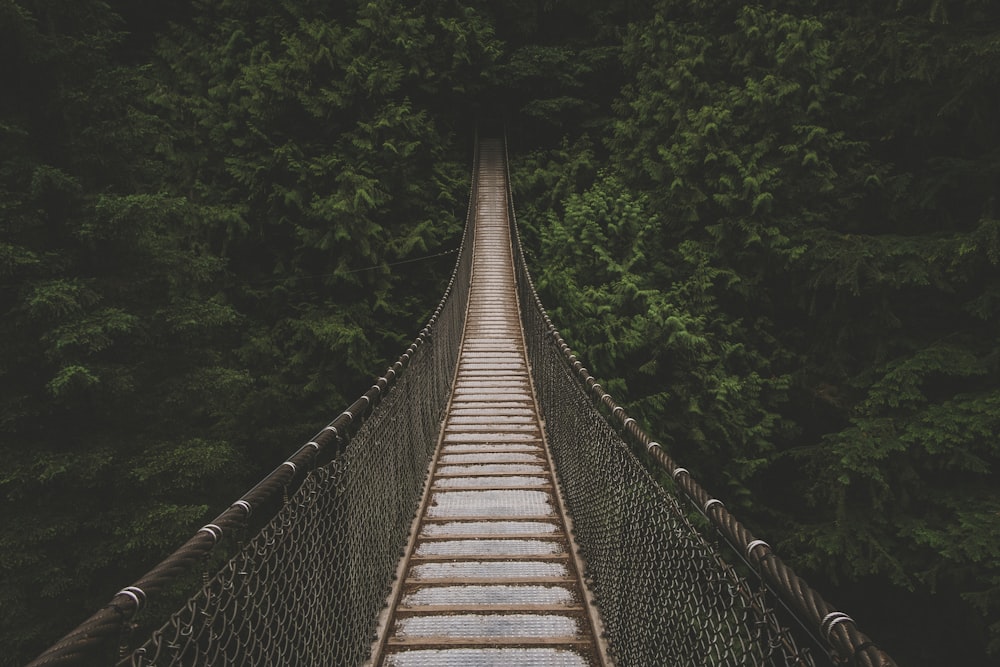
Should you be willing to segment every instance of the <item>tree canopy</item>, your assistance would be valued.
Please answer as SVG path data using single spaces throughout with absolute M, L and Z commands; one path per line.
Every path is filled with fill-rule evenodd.
M 358 2 L 226 0 L 144 4 L 120 0 L 0 0 L 0 450 L 5 508 L 0 535 L 0 615 L 7 665 L 27 661 L 175 546 L 362 390 L 425 321 L 444 287 L 461 231 L 473 130 L 478 116 L 504 116 L 509 129 L 516 202 L 532 271 L 555 323 L 607 388 L 684 464 L 903 664 L 984 664 L 1000 652 L 1000 222 L 994 189 L 1000 180 L 1000 135 L 993 93 L 1000 84 L 1000 7 L 985 0 L 905 0 L 895 3 L 701 0 Z

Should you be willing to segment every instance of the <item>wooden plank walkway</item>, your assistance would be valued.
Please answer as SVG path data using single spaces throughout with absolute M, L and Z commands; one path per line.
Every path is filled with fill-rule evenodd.
M 600 623 L 581 580 L 580 571 L 546 446 L 527 366 L 515 287 L 507 214 L 503 149 L 501 141 L 485 140 L 481 143 L 472 288 L 458 373 L 416 532 L 400 567 L 401 576 L 371 662 L 384 667 L 498 667 L 527 666 L 576 667 L 610 664 L 594 630 Z

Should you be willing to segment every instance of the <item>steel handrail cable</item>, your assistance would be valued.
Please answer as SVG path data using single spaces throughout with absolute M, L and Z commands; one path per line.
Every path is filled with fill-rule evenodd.
M 150 598 L 203 563 L 224 536 L 244 527 L 255 508 L 277 504 L 274 515 L 294 489 L 294 483 L 302 483 L 302 473 L 315 467 L 322 453 L 327 458 L 343 448 L 350 436 L 372 413 L 392 388 L 419 348 L 430 340 L 437 322 L 456 289 L 461 272 L 471 265 L 472 221 L 477 191 L 475 173 L 478 162 L 478 127 L 473 148 L 472 182 L 462 238 L 454 268 L 443 295 L 427 323 L 412 343 L 370 388 L 270 473 L 158 564 L 137 580 L 114 595 L 108 603 L 54 643 L 29 663 L 27 667 L 90 665 L 96 660 L 110 661 L 115 649 L 119 650 L 118 658 L 124 658 L 125 648 L 121 643 L 135 615 L 146 606 Z
M 508 160 L 508 208 L 517 269 L 523 279 L 533 306 L 541 317 L 550 343 L 558 348 L 577 381 L 599 411 L 636 445 L 646 451 L 658 467 L 667 473 L 688 500 L 710 523 L 744 561 L 750 564 L 796 618 L 814 637 L 819 637 L 839 664 L 852 664 L 861 667 L 892 667 L 896 664 L 889 655 L 860 630 L 849 615 L 836 609 L 776 555 L 768 544 L 751 533 L 725 506 L 722 501 L 711 496 L 693 477 L 687 469 L 679 466 L 660 444 L 653 440 L 598 382 L 564 340 L 545 310 L 527 267 L 517 225 L 510 177 Z

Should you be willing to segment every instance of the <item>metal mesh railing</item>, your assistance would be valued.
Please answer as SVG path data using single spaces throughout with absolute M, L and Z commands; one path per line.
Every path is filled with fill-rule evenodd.
M 587 371 L 560 336 L 544 310 L 527 269 L 513 213 L 515 209 L 508 178 L 508 206 L 522 321 L 535 387 L 562 492 L 573 521 L 573 529 L 607 633 L 610 651 L 619 664 L 693 666 L 846 664 L 887 667 L 895 663 L 856 628 L 850 616 L 834 609 L 774 554 L 768 544 L 756 538 L 640 428 Z M 648 454 L 654 470 L 670 476 L 677 492 L 668 491 L 637 458 L 633 449 Z M 723 539 L 718 546 L 705 538 L 714 534 Z M 706 527 L 696 529 L 690 517 L 702 520 Z M 733 563 L 721 554 L 728 546 Z
M 411 346 L 376 384 L 267 477 L 141 579 L 118 593 L 108 604 L 38 657 L 31 665 L 157 665 L 358 665 L 368 657 L 380 610 L 384 605 L 422 493 L 429 462 L 438 438 L 460 350 L 470 283 L 474 228 L 472 218 L 477 191 L 473 177 L 465 234 L 452 279 L 432 318 Z M 198 571 L 203 572 L 200 590 L 136 648 L 130 640 L 133 628 L 147 626 L 139 612 L 185 582 L 198 588 Z M 248 542 L 242 536 L 260 528 Z
M 420 336 L 375 385 L 278 468 L 170 556 L 34 661 L 31 665 L 243 665 L 358 665 L 368 657 L 379 612 L 384 604 L 419 501 L 457 363 L 470 284 L 476 184 L 473 177 L 469 216 L 460 256 L 444 298 Z M 828 663 L 887 666 L 894 664 L 842 612 L 836 611 L 714 499 L 625 413 L 577 360 L 548 319 L 531 282 L 512 220 L 519 299 L 530 363 L 556 469 L 614 657 L 620 665 L 810 665 Z M 135 646 L 129 639 L 138 610 L 204 571 L 200 587 L 182 608 Z M 657 473 L 672 479 L 677 492 L 667 491 L 634 456 L 632 449 L 648 453 Z M 714 530 L 745 566 L 741 573 L 708 538 Z M 701 516 L 709 529 L 693 525 Z
M 539 321 L 525 324 L 537 394 L 562 492 L 573 520 L 574 535 L 587 565 L 586 574 L 608 631 L 611 653 L 621 665 L 727 666 L 732 665 L 814 665 L 808 652 L 799 649 L 770 612 L 760 588 L 739 577 L 691 523 L 678 500 L 651 477 L 581 389 L 557 346 L 547 342 Z
M 358 665 L 368 657 L 377 616 L 388 595 L 397 563 L 420 498 L 429 459 L 435 447 L 455 361 L 450 350 L 422 344 L 412 355 L 409 368 L 376 412 L 332 461 L 307 473 L 300 487 L 263 531 L 241 549 L 197 594 L 141 647 L 128 660 L 132 665 Z M 452 339 L 443 331 L 442 348 Z

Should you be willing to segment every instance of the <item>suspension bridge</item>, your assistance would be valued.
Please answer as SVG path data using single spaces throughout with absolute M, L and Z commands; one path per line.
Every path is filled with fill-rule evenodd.
M 562 340 L 537 297 L 521 251 L 508 177 L 505 143 L 499 138 L 477 142 L 466 228 L 455 270 L 433 317 L 408 349 L 365 394 L 187 542 L 31 663 L 40 665 L 167 665 L 504 666 L 832 665 L 887 666 L 896 664 L 842 611 L 835 609 L 714 498 L 619 406 Z M 174 613 L 157 608 L 183 585 L 196 592 Z

